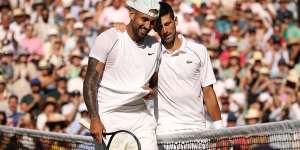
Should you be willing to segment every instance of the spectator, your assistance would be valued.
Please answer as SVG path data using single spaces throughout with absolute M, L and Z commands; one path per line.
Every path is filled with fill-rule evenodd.
M 0 111 L 7 113 L 8 113 L 9 109 L 8 104 L 8 99 L 11 94 L 8 91 L 6 87 L 6 83 L 4 77 L 0 75 Z
M 112 24 L 117 23 L 121 23 L 128 24 L 130 19 L 129 18 L 128 13 L 129 13 L 125 6 L 124 0 L 112 0 L 112 6 L 106 7 L 103 11 L 99 18 L 98 23 L 101 27 L 105 29 L 106 28 L 111 27 Z
M 37 129 L 42 130 L 48 130 L 47 126 L 46 125 L 47 122 L 49 117 L 54 116 L 59 112 L 59 105 L 57 104 L 57 100 L 53 97 L 52 96 L 48 96 L 46 99 L 46 101 L 43 105 L 42 110 L 42 112 L 38 115 L 36 125 Z
M 11 95 L 8 100 L 9 109 L 8 118 L 8 125 L 11 126 L 16 127 L 20 119 L 23 114 L 24 113 L 19 112 L 18 107 L 18 105 L 19 101 L 17 96 L 15 95 Z
M 2 50 L 4 51 L 0 52 L 0 61 L 1 59 L 0 66 L 0 74 L 2 74 L 5 80 L 8 81 L 12 79 L 14 75 L 14 71 L 13 64 L 14 66 L 14 61 L 13 56 L 14 58 L 14 52 L 11 50 Z
M 2 111 L 0 111 L 0 125 L 6 125 L 7 124 L 7 120 L 6 113 Z
M 21 105 L 20 107 L 21 111 L 25 113 L 26 112 L 32 114 L 35 119 L 41 111 L 40 107 L 42 103 L 43 103 L 45 99 L 45 95 L 41 87 L 41 83 L 39 79 L 34 79 L 30 81 L 31 89 L 31 93 L 29 94 L 24 96 L 21 100 Z
M 42 39 L 36 36 L 35 34 L 35 30 L 33 25 L 31 24 L 27 24 L 24 26 L 25 32 L 25 36 L 20 42 L 20 46 L 24 49 L 31 54 L 35 54 L 42 55 L 44 54 L 42 50 Z

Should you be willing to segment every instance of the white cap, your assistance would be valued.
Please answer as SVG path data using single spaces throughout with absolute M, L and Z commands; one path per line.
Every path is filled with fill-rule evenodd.
M 145 14 L 152 17 L 158 17 L 158 13 L 160 6 L 157 0 L 127 0 L 127 5 L 132 8 Z M 157 10 L 157 13 L 152 12 L 149 10 Z
M 58 30 L 54 28 L 50 28 L 48 31 L 48 36 L 53 35 L 58 35 L 59 34 Z
M 78 110 L 79 112 L 88 111 L 86 106 L 85 103 L 81 103 L 78 108 Z
M 74 29 L 83 29 L 84 26 L 82 22 L 76 22 L 74 25 Z

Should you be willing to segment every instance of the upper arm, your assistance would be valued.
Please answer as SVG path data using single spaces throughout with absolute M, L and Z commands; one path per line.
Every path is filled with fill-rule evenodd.
M 201 86 L 204 87 L 214 84 L 216 81 L 215 75 L 214 74 L 213 69 L 209 55 L 207 49 L 203 46 L 201 46 L 199 52 L 203 53 L 201 54 L 199 54 L 200 62 L 200 74 Z
M 105 64 L 96 59 L 92 57 L 89 57 L 87 70 L 85 78 L 85 82 L 86 81 L 90 79 L 91 79 L 92 82 L 96 82 L 94 81 L 97 80 L 96 83 L 99 80 L 103 73 Z

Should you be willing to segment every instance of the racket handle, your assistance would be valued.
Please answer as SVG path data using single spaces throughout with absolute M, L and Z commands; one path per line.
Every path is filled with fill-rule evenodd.
M 88 119 L 81 118 L 79 121 L 81 125 L 90 130 L 90 121 L 86 120 Z

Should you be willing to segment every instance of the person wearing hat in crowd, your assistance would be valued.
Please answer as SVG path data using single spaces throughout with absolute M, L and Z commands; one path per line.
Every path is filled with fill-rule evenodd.
M 19 44 L 22 39 L 24 35 L 23 34 L 23 29 L 25 25 L 25 24 L 30 23 L 29 19 L 27 19 L 31 17 L 25 13 L 23 9 L 17 8 L 13 10 L 13 21 L 10 25 L 10 29 L 13 31 L 15 39 Z
M 35 119 L 37 116 L 41 111 L 40 107 L 41 105 L 45 100 L 46 95 L 44 93 L 41 87 L 41 83 L 39 79 L 35 78 L 30 81 L 31 93 L 21 98 L 21 103 L 20 108 L 22 112 L 27 112 L 32 114 Z
M 222 52 L 220 56 L 221 62 L 221 63 L 225 63 L 225 62 L 229 61 L 230 55 L 231 52 L 234 51 L 238 51 L 239 42 L 237 37 L 233 36 L 229 36 L 227 40 L 225 42 L 226 47 L 224 51 Z M 241 52 L 239 52 L 239 62 L 241 67 L 244 66 L 245 62 L 245 57 L 243 53 Z
M 0 34 L 0 49 L 6 50 L 5 49 L 9 50 L 13 50 L 13 52 L 16 48 L 16 41 L 14 37 L 14 33 L 12 29 L 10 29 L 10 23 L 11 19 L 10 15 L 4 14 L 1 17 Z
M 68 78 L 71 78 L 69 79 L 73 78 L 78 77 L 82 66 L 81 65 L 82 55 L 80 50 L 78 49 L 76 49 L 72 51 L 70 55 L 70 65 L 68 67 Z
M 63 46 L 63 42 L 59 37 L 54 39 L 53 39 L 52 43 L 50 49 L 51 47 L 49 55 L 48 55 L 43 59 L 46 59 L 49 63 L 53 64 L 55 68 L 59 68 L 59 67 L 64 65 L 65 64 L 66 64 L 65 60 L 64 56 L 65 58 Z
M 84 24 L 81 22 L 76 22 L 73 26 L 73 28 L 74 32 L 72 36 L 67 39 L 66 40 L 65 44 L 65 48 L 64 48 L 66 53 L 68 54 L 72 51 L 77 48 L 81 48 L 79 47 L 85 44 L 87 44 L 86 41 L 86 33 L 84 31 Z
M 44 9 L 46 9 L 46 5 L 44 1 L 42 0 L 34 0 L 33 4 L 32 5 L 32 9 L 33 11 L 31 17 L 31 21 L 29 22 L 33 23 L 37 23 L 40 20 Z
M 39 79 L 41 83 L 41 87 L 43 88 L 46 93 L 56 88 L 55 85 L 55 79 L 53 71 L 54 71 L 54 66 L 46 60 L 42 59 L 44 60 L 40 60 L 38 64 L 38 69 L 39 75 L 40 73 Z
M 22 97 L 30 93 L 30 85 L 28 81 L 35 78 L 39 75 L 36 67 L 33 63 L 29 61 L 29 57 L 30 55 L 27 51 L 23 50 L 19 50 L 19 51 L 16 63 L 14 66 L 14 77 L 12 81 L 11 88 L 10 87 L 11 92 L 21 98 Z
M 120 32 L 113 28 L 107 30 L 98 36 L 90 52 L 87 73 L 84 81 L 83 90 L 84 99 L 91 119 L 91 125 L 90 129 L 91 133 L 97 142 L 101 142 L 103 137 L 103 132 L 110 132 L 122 129 L 132 131 L 140 141 L 142 150 L 158 150 L 155 132 L 156 125 L 155 121 L 146 108 L 143 97 L 151 92 L 145 87 L 156 70 L 160 46 L 158 42 L 153 38 L 147 35 L 153 27 L 155 19 L 158 17 L 159 3 L 155 0 L 128 0 L 127 3 L 129 10 L 130 23 L 126 27 L 126 32 Z M 153 86 L 152 81 L 150 86 Z
M 158 96 L 157 105 L 158 105 L 156 117 L 157 117 L 158 126 L 156 131 L 158 135 L 166 135 L 176 133 L 192 131 L 202 131 L 207 129 L 206 124 L 207 120 L 204 113 L 205 107 L 213 121 L 213 128 L 218 129 L 224 127 L 221 117 L 221 113 L 213 87 L 213 85 L 216 81 L 212 66 L 209 57 L 206 47 L 203 45 L 192 42 L 188 40 L 182 35 L 176 32 L 177 19 L 174 15 L 174 11 L 170 5 L 164 2 L 160 2 L 159 18 L 156 24 L 155 29 L 161 37 L 162 47 L 161 57 L 158 75 Z M 174 91 L 182 91 L 179 93 Z
M 268 65 L 271 69 L 271 74 L 275 75 L 278 74 L 278 64 L 280 59 L 284 59 L 286 63 L 290 61 L 288 50 L 284 47 L 283 48 L 282 43 L 280 37 L 276 35 L 272 35 L 269 41 L 269 47 L 266 52 L 265 54 L 265 58 Z
M 2 75 L 8 82 L 13 78 L 14 74 L 14 58 L 13 60 L 14 55 L 13 51 L 8 49 L 4 50 L 2 50 L 4 49 L 0 50 L 0 75 Z
M 36 126 L 38 130 L 47 130 L 47 128 L 46 124 L 49 118 L 50 117 L 54 115 L 59 112 L 60 108 L 55 97 L 49 96 L 48 97 L 47 95 L 46 100 L 42 105 L 42 111 L 37 117 Z
M 83 16 L 83 22 L 85 29 L 85 31 L 87 36 L 86 41 L 88 45 L 88 47 L 92 47 L 92 44 L 96 37 L 97 37 L 98 33 L 96 25 L 94 21 L 94 17 L 92 13 L 88 11 L 89 12 L 86 12 Z
M 245 117 L 245 121 L 247 125 L 253 125 L 259 123 L 260 123 L 261 116 L 261 112 L 255 108 L 250 108 L 246 113 L 244 119 Z
M 0 74 L 0 111 L 5 112 L 7 114 L 9 112 L 8 105 L 8 99 L 11 94 L 8 90 L 7 87 L 7 80 L 5 80 L 4 76 Z

